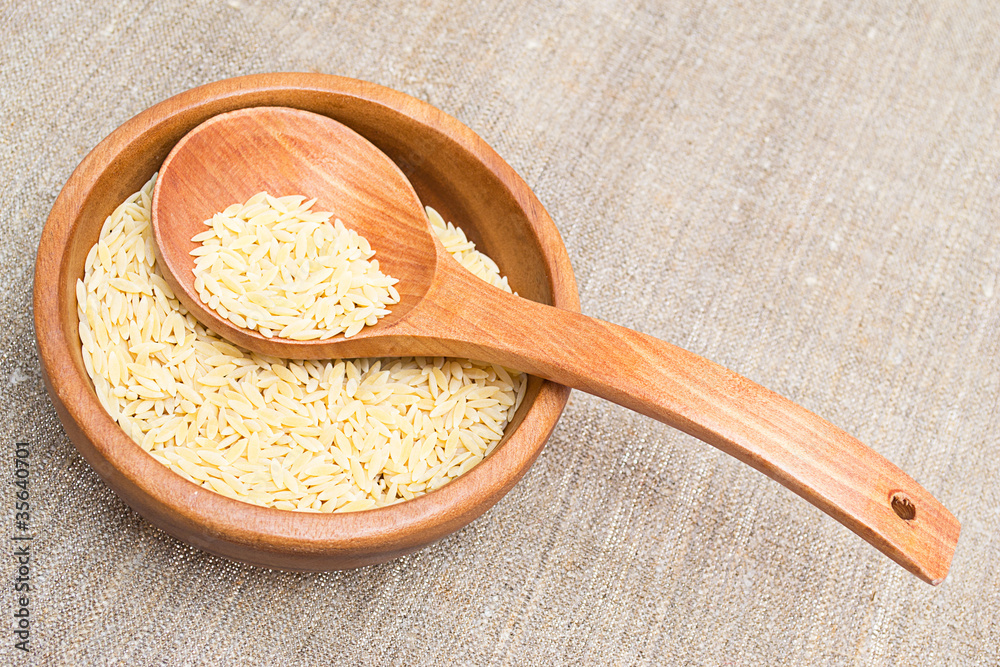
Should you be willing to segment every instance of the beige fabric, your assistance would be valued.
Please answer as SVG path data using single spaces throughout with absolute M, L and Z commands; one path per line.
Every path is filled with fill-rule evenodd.
M 645 2 L 321 3 L 304 0 L 124 2 L 5 2 L 0 9 L 0 313 L 0 395 L 5 477 L 10 475 L 15 441 L 31 442 L 33 469 L 33 664 L 241 665 L 400 664 L 988 665 L 1000 663 L 1000 458 L 998 454 L 1000 367 L 1000 222 L 1000 15 L 995 2 Z M 684 345 L 795 399 L 869 443 L 935 493 L 964 523 L 950 578 L 937 589 L 921 583 L 829 518 L 746 466 L 676 431 L 577 392 L 532 472 L 495 509 L 466 529 L 411 557 L 354 572 L 303 575 L 263 571 L 208 556 L 166 537 L 126 508 L 79 457 L 65 436 L 41 386 L 30 317 L 34 251 L 49 207 L 75 165 L 102 137 L 143 108 L 194 85 L 243 73 L 289 70 L 330 72 L 376 81 L 427 100 L 471 126 L 524 176 L 557 221 L 577 272 L 584 311 Z M 10 628 L 15 563 L 4 558 L 2 595 Z M 23 661 L 4 632 L 0 662 Z M 13 521 L 13 495 L 4 491 L 5 527 Z

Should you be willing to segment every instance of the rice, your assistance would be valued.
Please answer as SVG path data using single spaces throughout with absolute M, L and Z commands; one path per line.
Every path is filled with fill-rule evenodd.
M 317 361 L 287 360 L 264 356 L 236 347 L 204 328 L 181 306 L 157 269 L 150 225 L 150 205 L 155 176 L 108 217 L 85 262 L 85 277 L 76 284 L 83 360 L 103 407 L 130 437 L 159 462 L 201 487 L 249 503 L 294 511 L 355 511 L 392 504 L 436 489 L 475 466 L 495 448 L 524 395 L 528 378 L 514 371 L 465 359 L 419 357 Z M 432 228 L 452 255 L 476 275 L 510 292 L 494 263 L 476 250 L 459 229 L 428 208 Z M 278 204 L 300 209 L 305 203 L 282 200 Z
M 242 204 L 233 204 L 204 223 L 210 228 L 192 237 L 199 245 L 190 253 L 195 256 L 194 285 L 202 302 L 241 328 L 259 331 L 262 335 L 301 340 L 327 339 L 340 334 L 349 338 L 389 313 L 386 306 L 399 302 L 395 279 L 383 274 L 366 239 L 344 225 L 339 218 L 330 226 L 331 213 L 310 211 L 316 200 L 300 196 L 274 197 L 262 191 Z

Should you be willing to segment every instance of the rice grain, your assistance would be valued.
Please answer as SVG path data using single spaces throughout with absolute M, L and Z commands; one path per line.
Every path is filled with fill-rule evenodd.
M 197 322 L 175 298 L 156 267 L 150 224 L 150 203 L 155 177 L 109 216 L 86 260 L 85 275 L 75 286 L 83 359 L 101 404 L 131 438 L 158 461 L 190 481 L 236 500 L 293 511 L 356 511 L 400 502 L 433 490 L 471 469 L 495 448 L 524 394 L 527 377 L 494 365 L 464 359 L 406 358 L 335 360 L 287 360 L 263 356 L 228 344 Z M 234 235 L 251 225 L 262 230 L 253 241 L 239 241 L 225 253 L 218 249 L 211 265 L 234 267 L 262 263 L 265 255 L 303 264 L 326 235 L 287 225 L 274 229 L 280 220 L 298 216 L 317 221 L 304 198 L 276 198 L 259 195 L 242 205 L 227 208 L 205 233 Z M 443 244 L 465 267 L 488 282 L 510 291 L 493 262 L 476 250 L 461 231 L 428 208 L 428 219 Z M 226 301 L 262 309 L 232 312 L 276 334 L 289 326 L 269 311 L 284 302 L 260 289 L 243 287 L 244 295 L 229 286 Z M 338 276 L 334 295 L 360 313 L 384 311 L 360 273 L 336 268 L 321 280 Z M 277 263 L 260 274 L 272 281 L 286 280 L 296 268 Z M 350 239 L 359 258 L 371 252 L 364 240 Z M 393 292 L 385 277 L 380 293 Z
M 396 280 L 382 273 L 367 240 L 345 226 L 339 218 L 330 226 L 331 213 L 310 211 L 316 200 L 305 201 L 305 196 L 274 197 L 262 191 L 243 204 L 234 204 L 204 222 L 210 228 L 191 238 L 198 245 L 191 253 L 194 258 L 195 287 L 202 302 L 239 327 L 256 330 L 264 336 L 301 340 L 325 339 L 341 334 L 349 338 L 389 313 L 388 306 L 399 302 Z M 124 293 L 141 292 L 144 286 L 127 278 L 113 278 L 109 284 Z M 141 207 L 128 210 L 142 214 Z

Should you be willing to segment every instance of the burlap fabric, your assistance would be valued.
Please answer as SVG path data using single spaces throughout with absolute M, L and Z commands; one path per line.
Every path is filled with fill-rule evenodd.
M 625 2 L 542 3 L 223 1 L 91 2 L 5 2 L 0 10 L 0 300 L 3 475 L 11 479 L 16 441 L 32 446 L 32 654 L 15 651 L 12 631 L 0 632 L 1 661 L 14 664 L 245 665 L 393 664 L 992 665 L 1000 662 L 1000 474 L 997 397 L 1000 386 L 1000 222 L 1000 15 L 994 2 Z M 427 550 L 382 566 L 323 574 L 289 574 L 240 566 L 187 547 L 154 529 L 115 497 L 68 443 L 42 386 L 33 340 L 30 290 L 38 235 L 57 193 L 79 160 L 116 126 L 157 101 L 198 84 L 244 73 L 293 70 L 336 73 L 378 82 L 427 100 L 472 127 L 523 175 L 556 220 L 573 260 L 585 312 L 661 337 L 727 365 L 829 418 L 904 468 L 957 515 L 964 527 L 949 579 L 935 589 L 915 579 L 835 522 L 767 478 L 690 437 L 577 392 L 540 460 L 515 490 L 481 520 Z M 3 627 L 12 629 L 17 561 L 3 557 Z M 13 487 L 4 486 L 5 538 L 14 520 Z

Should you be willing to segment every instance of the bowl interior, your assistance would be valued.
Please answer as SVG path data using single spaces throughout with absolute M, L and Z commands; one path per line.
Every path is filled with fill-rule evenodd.
M 324 569 L 377 562 L 411 551 L 460 527 L 493 505 L 521 476 L 540 451 L 568 398 L 568 389 L 531 377 L 525 399 L 491 458 L 447 486 L 412 501 L 355 515 L 307 515 L 249 506 L 229 511 L 235 502 L 219 496 L 180 519 L 161 507 L 147 512 L 136 498 L 146 492 L 141 475 L 160 474 L 140 460 L 149 458 L 104 415 L 90 414 L 98 403 L 83 364 L 77 326 L 75 283 L 82 276 L 86 254 L 96 241 L 105 218 L 152 176 L 174 145 L 193 127 L 216 114 L 250 106 L 289 106 L 327 115 L 356 130 L 392 158 L 409 178 L 422 202 L 463 228 L 480 249 L 494 259 L 516 293 L 533 300 L 579 310 L 575 287 L 565 250 L 550 220 L 523 182 L 476 135 L 437 110 L 395 91 L 339 77 L 287 74 L 246 77 L 191 90 L 151 108 L 122 126 L 88 156 L 70 179 L 55 206 L 43 236 L 36 278 L 36 329 L 43 366 L 53 399 L 70 436 L 95 468 L 126 501 L 169 532 L 210 551 L 248 562 L 289 569 Z M 379 547 L 364 537 L 395 530 L 413 533 Z M 355 541 L 346 544 L 324 533 L 319 519 L 337 519 L 339 533 Z M 281 533 L 286 542 L 262 545 L 256 532 Z M 195 486 L 163 468 L 177 490 Z M 212 514 L 216 535 L 206 537 L 202 519 Z M 108 426 L 118 431 L 111 444 L 97 442 Z M 479 508 L 456 507 L 479 496 Z M 520 440 L 517 453 L 505 452 L 512 439 Z M 353 544 L 368 555 L 347 555 Z M 63 358 L 71 359 L 72 369 L 58 368 Z M 55 275 L 48 275 L 47 261 L 59 267 Z M 289 548 L 306 556 L 286 559 Z M 246 524 L 236 533 L 231 524 L 237 520 Z M 362 529 L 356 515 L 370 518 Z M 53 305 L 48 286 L 59 294 Z M 57 326 L 63 338 L 49 331 Z M 60 252 L 58 259 L 42 256 Z

